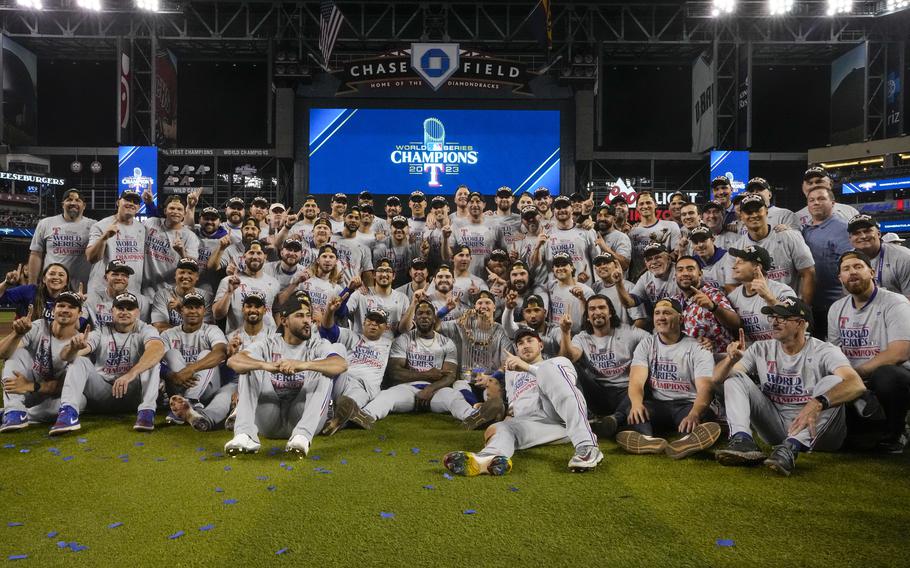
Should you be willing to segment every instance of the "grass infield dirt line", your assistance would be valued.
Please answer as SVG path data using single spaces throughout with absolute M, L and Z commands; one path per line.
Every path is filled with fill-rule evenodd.
M 447 566 L 586 565 L 760 566 L 905 565 L 910 514 L 910 488 L 906 482 L 909 460 L 906 456 L 801 455 L 794 475 L 786 480 L 764 470 L 723 468 L 704 454 L 675 463 L 662 456 L 627 456 L 613 442 L 601 442 L 607 458 L 594 473 L 578 475 L 565 470 L 573 449 L 567 444 L 518 452 L 512 473 L 502 477 L 446 478 L 439 460 L 447 450 L 480 448 L 482 433 L 461 431 L 450 417 L 422 415 L 388 417 L 374 431 L 344 430 L 330 438 L 317 437 L 309 458 L 299 461 L 283 454 L 284 440 L 264 440 L 261 454 L 233 459 L 220 455 L 229 432 L 196 433 L 187 427 L 160 427 L 150 435 L 131 432 L 132 418 L 84 417 L 82 431 L 52 440 L 43 425 L 0 437 L 0 562 L 12 555 L 28 554 L 21 563 L 44 566 L 212 566 L 214 561 L 234 565 L 316 564 L 325 566 L 378 565 Z M 78 552 L 57 547 L 58 540 L 88 547 Z

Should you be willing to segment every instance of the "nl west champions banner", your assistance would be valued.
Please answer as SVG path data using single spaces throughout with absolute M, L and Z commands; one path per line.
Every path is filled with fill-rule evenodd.
M 429 109 L 364 109 L 320 108 L 310 110 L 309 137 L 309 188 L 312 193 L 358 192 L 365 189 L 377 194 L 407 193 L 418 189 L 429 194 L 453 194 L 458 185 L 464 184 L 481 193 L 492 194 L 502 184 L 511 187 L 516 195 L 543 185 L 555 192 L 559 191 L 560 147 L 560 114 L 554 110 L 451 110 Z

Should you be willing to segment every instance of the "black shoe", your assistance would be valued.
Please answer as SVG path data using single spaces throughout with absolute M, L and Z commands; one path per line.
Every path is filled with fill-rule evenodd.
M 599 439 L 613 439 L 618 429 L 618 421 L 614 415 L 601 416 L 597 421 L 591 423 L 592 429 Z
M 796 455 L 790 447 L 786 445 L 778 445 L 773 448 L 771 455 L 764 461 L 764 465 L 779 474 L 785 476 L 789 476 L 795 468 Z
M 895 439 L 893 438 L 880 440 L 875 447 L 875 451 L 879 453 L 894 454 L 903 454 L 905 447 L 905 441 L 902 436 Z
M 726 447 L 720 449 L 715 452 L 715 458 L 722 466 L 749 466 L 756 465 L 762 462 L 766 457 L 751 437 L 737 435 L 730 439 Z

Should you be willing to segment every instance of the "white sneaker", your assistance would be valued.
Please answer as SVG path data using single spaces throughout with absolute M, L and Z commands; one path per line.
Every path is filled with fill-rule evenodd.
M 574 472 L 583 472 L 593 470 L 604 458 L 603 454 L 599 448 L 592 445 L 584 455 L 575 454 L 568 463 L 568 468 Z
M 233 456 L 246 453 L 257 453 L 260 449 L 261 445 L 255 440 L 247 434 L 238 434 L 225 445 L 224 449 L 227 454 Z
M 309 440 L 303 435 L 298 434 L 291 437 L 286 446 L 285 452 L 293 452 L 297 454 L 299 459 L 303 459 L 308 453 L 310 446 Z

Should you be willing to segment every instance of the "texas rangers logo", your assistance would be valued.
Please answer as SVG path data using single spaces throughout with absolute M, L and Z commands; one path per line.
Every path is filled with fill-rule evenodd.
M 429 117 L 423 120 L 423 140 L 411 141 L 405 144 L 396 145 L 390 156 L 390 161 L 394 164 L 400 164 L 407 167 L 409 175 L 424 176 L 428 175 L 427 188 L 437 189 L 442 187 L 441 177 L 447 175 L 459 175 L 463 166 L 478 164 L 479 152 L 472 146 L 459 141 L 446 140 L 446 127 L 438 117 Z

